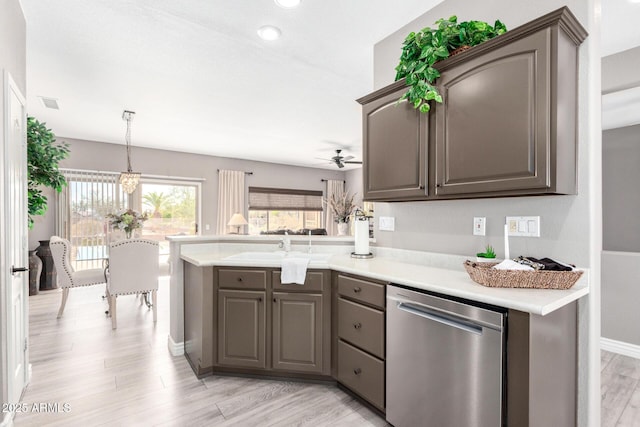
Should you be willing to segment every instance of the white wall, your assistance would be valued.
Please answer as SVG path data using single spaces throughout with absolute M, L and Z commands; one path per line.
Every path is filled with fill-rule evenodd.
M 634 87 L 640 86 L 640 75 L 637 73 L 640 68 L 640 47 L 637 47 L 602 58 L 602 94 L 628 89 Z
M 640 167 L 640 125 L 636 125 L 603 131 L 603 246 L 605 250 L 602 255 L 602 337 L 640 347 L 640 312 L 637 307 L 637 303 L 640 299 L 640 227 L 636 220 L 637 214 L 640 210 Z M 602 58 L 602 88 L 603 94 L 640 87 L 640 78 L 637 71 L 640 67 L 640 47 L 639 47 Z
M 447 0 L 442 3 L 377 44 L 374 49 L 374 89 L 379 89 L 393 82 L 403 40 L 408 33 L 432 25 L 437 19 L 457 15 L 459 20 L 481 20 L 492 22 L 498 18 L 511 29 L 563 6 L 567 5 L 590 34 L 586 41 L 581 45 L 579 57 L 579 194 L 575 196 L 549 196 L 375 204 L 375 216 L 395 216 L 396 232 L 375 232 L 378 245 L 458 254 L 470 256 L 489 243 L 495 247 L 499 256 L 504 254 L 502 241 L 503 225 L 507 215 L 539 215 L 541 219 L 541 238 L 511 238 L 511 255 L 548 256 L 592 268 L 590 296 L 580 301 L 579 376 L 579 425 L 599 425 L 599 393 L 599 289 L 601 238 L 601 167 L 599 8 L 600 0 L 545 0 L 525 2 L 508 0 L 488 0 L 480 2 L 461 0 Z M 487 216 L 487 237 L 472 236 L 472 220 L 474 216 Z
M 320 179 L 346 179 L 343 171 L 300 167 L 269 163 L 144 148 L 132 146 L 132 167 L 143 174 L 183 177 L 203 178 L 202 191 L 202 224 L 211 224 L 208 232 L 201 226 L 203 235 L 215 233 L 217 214 L 218 180 L 217 169 L 225 169 L 251 171 L 254 175 L 246 176 L 246 186 L 256 186 L 280 188 L 290 188 L 326 191 L 326 184 Z M 111 171 L 120 171 L 126 169 L 126 154 L 124 145 L 87 141 L 58 137 L 58 141 L 66 141 L 70 143 L 70 156 L 61 163 L 60 167 L 76 169 Z M 50 190 L 47 194 L 50 201 L 47 214 L 43 217 L 37 217 L 29 238 L 29 247 L 33 249 L 38 246 L 38 240 L 47 239 L 54 234 L 55 196 Z

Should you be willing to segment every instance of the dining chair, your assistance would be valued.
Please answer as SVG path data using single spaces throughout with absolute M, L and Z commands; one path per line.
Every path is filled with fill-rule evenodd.
M 109 245 L 109 264 L 107 274 L 107 296 L 109 304 L 109 311 L 112 321 L 112 329 L 117 329 L 117 309 L 116 304 L 118 296 L 127 295 L 137 295 L 150 292 L 152 297 L 153 322 L 157 322 L 157 296 L 159 273 L 159 245 L 157 241 L 139 238 L 118 241 Z
M 57 318 L 62 316 L 68 297 L 69 289 L 75 287 L 97 285 L 106 283 L 105 271 L 101 268 L 97 268 L 75 271 L 70 262 L 71 250 L 71 245 L 68 240 L 57 236 L 52 236 L 50 240 L 50 247 L 57 275 L 57 284 L 62 290 L 62 299 Z

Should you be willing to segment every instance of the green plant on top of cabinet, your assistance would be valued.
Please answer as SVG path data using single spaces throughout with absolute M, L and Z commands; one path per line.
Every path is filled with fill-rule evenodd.
M 409 88 L 400 99 L 406 99 L 415 109 L 419 109 L 423 113 L 428 113 L 430 109 L 430 101 L 442 102 L 442 98 L 434 84 L 440 73 L 434 66 L 435 63 L 457 52 L 462 51 L 491 39 L 507 31 L 505 25 L 497 19 L 494 26 L 482 21 L 467 21 L 458 23 L 456 15 L 449 18 L 436 21 L 437 28 L 427 27 L 417 32 L 412 32 L 405 38 L 399 64 L 396 68 L 396 82 L 404 77 Z

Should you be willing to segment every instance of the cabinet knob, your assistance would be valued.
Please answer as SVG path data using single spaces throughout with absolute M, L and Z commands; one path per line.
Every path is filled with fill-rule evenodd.
M 277 301 L 277 299 L 275 298 L 273 298 L 273 302 L 276 303 Z
M 425 186 L 424 185 L 420 185 L 419 188 L 419 189 L 424 190 L 425 188 Z
M 436 184 L 436 187 L 439 188 L 441 187 L 441 184 Z
M 357 322 L 353 324 L 354 328 L 356 329 L 360 329 L 362 326 L 363 325 L 359 322 Z
M 356 287 L 353 289 L 354 293 L 358 293 L 361 292 L 361 288 L 360 287 Z
M 258 297 L 258 302 L 262 302 L 262 298 L 260 297 Z
M 242 277 L 238 277 L 237 280 L 238 282 L 242 282 L 243 281 Z
M 355 368 L 353 371 L 355 375 L 360 375 L 362 371 L 361 370 L 360 368 Z

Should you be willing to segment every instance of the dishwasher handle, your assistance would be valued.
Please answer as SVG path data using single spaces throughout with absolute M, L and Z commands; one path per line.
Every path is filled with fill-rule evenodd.
M 449 326 L 471 333 L 478 335 L 482 335 L 483 328 L 477 325 L 460 322 L 441 315 L 424 307 L 418 306 L 408 303 L 402 302 L 398 302 L 397 307 L 400 310 Z

